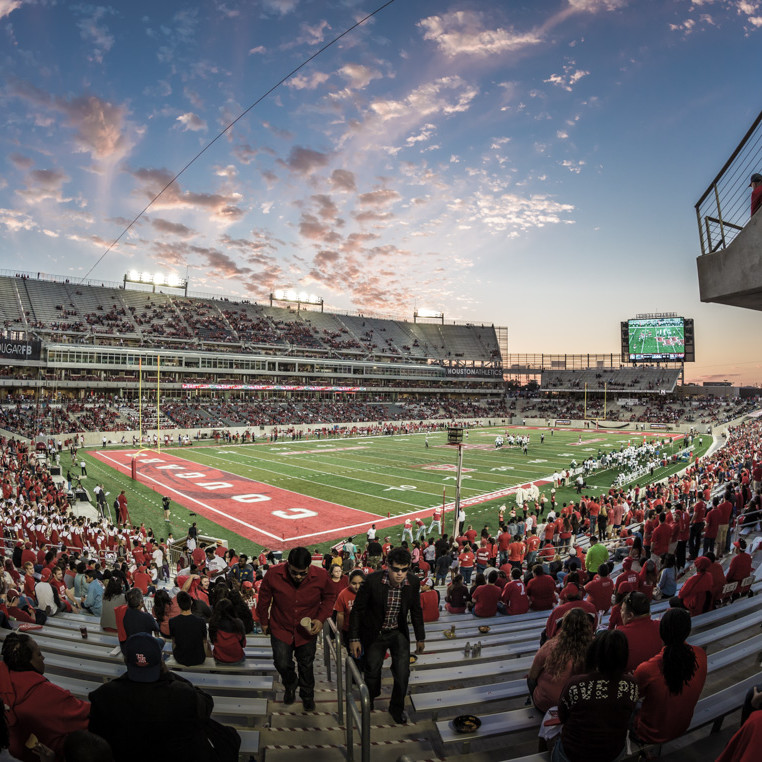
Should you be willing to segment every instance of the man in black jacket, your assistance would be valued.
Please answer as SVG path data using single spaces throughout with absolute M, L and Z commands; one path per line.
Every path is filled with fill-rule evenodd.
M 391 669 L 394 680 L 389 711 L 395 722 L 402 724 L 407 721 L 404 703 L 407 691 L 410 668 L 410 640 L 408 624 L 408 612 L 412 622 L 416 639 L 416 653 L 423 653 L 425 645 L 425 633 L 420 598 L 420 584 L 418 578 L 410 573 L 411 559 L 410 553 L 403 548 L 393 548 L 387 556 L 386 569 L 371 574 L 358 592 L 351 612 L 349 636 L 351 655 L 358 659 L 364 650 L 365 662 L 365 680 L 372 702 L 381 693 L 381 673 L 384 657 L 388 649 L 392 659 Z

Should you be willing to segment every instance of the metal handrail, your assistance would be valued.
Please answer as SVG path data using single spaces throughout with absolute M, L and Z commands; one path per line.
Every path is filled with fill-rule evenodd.
M 353 658 L 347 658 L 345 662 L 346 672 L 346 689 L 345 693 L 346 707 L 346 749 L 348 762 L 354 762 L 354 750 L 353 734 L 355 722 L 360 731 L 361 741 L 361 762 L 370 762 L 370 698 L 369 691 Z M 353 697 L 353 689 L 356 685 L 360 701 L 360 709 L 359 713 Z
M 728 247 L 748 221 L 749 212 L 747 191 L 749 174 L 759 170 L 760 154 L 762 150 L 762 112 L 760 112 L 749 129 L 716 176 L 695 205 L 702 256 Z
M 341 725 L 344 721 L 344 691 L 342 661 L 342 650 L 341 637 L 333 620 L 330 618 L 325 621 L 323 629 L 323 640 L 324 662 L 328 681 L 332 682 L 331 669 L 334 659 L 336 664 L 336 677 L 338 713 L 338 720 Z

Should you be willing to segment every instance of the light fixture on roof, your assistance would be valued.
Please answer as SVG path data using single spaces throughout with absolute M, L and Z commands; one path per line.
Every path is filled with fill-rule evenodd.
M 181 289 L 187 297 L 188 280 L 180 277 L 173 273 L 152 273 L 148 271 L 141 272 L 136 270 L 132 270 L 125 274 L 123 281 L 125 290 L 128 283 L 132 283 L 151 287 L 152 292 L 156 292 L 156 286 L 171 289 Z
M 414 315 L 414 322 L 417 322 L 419 318 L 424 319 L 433 319 L 439 321 L 444 325 L 444 313 L 440 311 L 437 311 L 425 308 L 420 308 L 415 310 Z
M 270 293 L 270 305 L 273 306 L 273 301 L 295 303 L 298 311 L 305 305 L 312 305 L 319 306 L 322 313 L 324 306 L 324 300 L 313 294 L 309 294 L 305 291 L 298 292 L 293 288 L 288 289 L 277 289 Z

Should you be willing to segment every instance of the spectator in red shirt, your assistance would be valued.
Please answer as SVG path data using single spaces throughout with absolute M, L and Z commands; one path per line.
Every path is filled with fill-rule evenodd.
M 440 594 L 437 590 L 433 589 L 433 581 L 430 577 L 426 577 L 421 582 L 421 591 L 420 595 L 421 607 L 423 614 L 423 623 L 437 621 L 439 617 Z
M 652 658 L 638 666 L 634 674 L 642 703 L 634 719 L 633 736 L 640 742 L 662 744 L 682 735 L 689 727 L 695 707 L 705 683 L 707 672 L 707 656 L 703 649 L 691 646 L 685 642 L 691 631 L 691 618 L 684 610 L 673 608 L 664 613 L 659 626 L 660 637 L 665 647 Z
M 726 582 L 725 574 L 721 565 L 717 560 L 714 553 L 710 551 L 706 555 L 710 562 L 709 573 L 712 577 L 712 591 L 713 601 L 716 602 L 721 598 L 723 589 Z
M 704 532 L 703 551 L 704 556 L 709 551 L 714 551 L 716 539 L 718 535 L 721 518 L 721 513 L 718 509 L 719 502 L 719 498 L 715 497 L 713 500 L 713 507 L 706 515 Z
M 717 506 L 720 516 L 718 530 L 715 546 L 715 550 L 718 559 L 721 559 L 724 555 L 728 546 L 728 532 L 733 510 L 733 506 L 729 498 L 731 494 L 729 487 L 725 499 Z
M 573 581 L 562 590 L 560 597 L 562 602 L 553 609 L 547 620 L 544 634 L 547 639 L 554 637 L 558 630 L 562 619 L 567 615 L 570 610 L 577 608 L 584 610 L 591 618 L 594 630 L 597 625 L 597 611 L 595 607 L 591 602 L 582 599 L 582 592 Z
M 751 556 L 746 551 L 746 541 L 742 538 L 732 544 L 736 547 L 736 552 L 731 561 L 726 578 L 726 583 L 738 582 L 740 589 L 741 582 L 751 574 L 752 568 L 752 563 Z
M 681 587 L 676 598 L 671 599 L 670 605 L 680 606 L 688 610 L 692 617 L 709 610 L 712 603 L 712 593 L 713 579 L 709 571 L 712 562 L 704 556 L 700 556 L 695 562 L 696 574 L 688 579 Z
M 583 671 L 588 647 L 592 640 L 593 630 L 589 617 L 580 609 L 569 612 L 558 635 L 543 644 L 535 656 L 527 678 L 527 683 L 534 706 L 541 712 L 546 712 L 549 708 L 558 704 L 559 697 L 566 683 L 570 677 Z
M 662 559 L 664 555 L 668 552 L 672 533 L 672 528 L 666 520 L 668 515 L 662 511 L 658 518 L 658 525 L 654 528 L 651 538 L 651 554 L 658 559 Z
M 459 564 L 459 573 L 461 574 L 466 585 L 470 584 L 471 578 L 475 563 L 475 557 L 469 545 L 467 543 L 458 558 Z
M 526 546 L 521 540 L 521 535 L 516 534 L 513 539 L 508 548 L 509 558 L 509 563 L 515 568 L 521 568 L 526 552 Z
M 622 622 L 616 629 L 621 630 L 627 638 L 629 646 L 629 654 L 626 672 L 632 672 L 642 663 L 648 660 L 660 652 L 662 647 L 662 642 L 659 632 L 659 623 L 651 618 L 650 609 L 650 599 L 641 592 L 634 591 L 629 593 L 624 597 L 621 610 Z
M 699 554 L 699 547 L 704 526 L 704 522 L 706 510 L 706 505 L 704 501 L 700 499 L 694 505 L 690 521 L 690 527 L 688 547 L 689 557 L 691 561 L 695 561 Z
M 533 610 L 548 610 L 552 609 L 556 601 L 556 590 L 553 578 L 545 573 L 541 564 L 537 564 L 533 569 L 533 578 L 527 583 L 527 592 L 530 602 L 530 608 Z
M 0 697 L 6 706 L 6 716 L 12 717 L 8 730 L 10 743 L 9 750 L 13 757 L 22 760 L 38 759 L 26 747 L 26 743 L 31 734 L 37 736 L 38 741 L 52 750 L 56 759 L 63 759 L 62 750 L 67 735 L 75 730 L 87 730 L 90 711 L 90 703 L 77 698 L 67 691 L 44 678 L 44 659 L 38 645 L 29 635 L 12 632 L 6 635 L 2 648 L 2 663 L 0 667 Z
M 602 613 L 607 611 L 611 608 L 612 598 L 614 591 L 614 585 L 609 575 L 609 567 L 608 563 L 604 563 L 599 566 L 597 575 L 592 581 L 587 583 L 584 588 L 589 600 L 596 608 L 597 612 Z
M 365 580 L 365 575 L 361 570 L 357 569 L 350 572 L 348 586 L 339 592 L 334 605 L 334 611 L 336 614 L 336 624 L 337 628 L 341 634 L 343 644 L 348 650 L 349 646 L 348 632 L 349 634 L 349 622 L 351 610 L 357 593 Z
M 496 615 L 498 602 L 501 596 L 501 590 L 497 587 L 495 583 L 497 579 L 497 571 L 493 570 L 487 575 L 486 584 L 478 586 L 473 592 L 472 597 L 473 607 L 472 612 L 475 616 L 482 617 L 492 617 Z
M 330 577 L 325 570 L 311 565 L 311 556 L 308 548 L 298 547 L 291 549 L 286 564 L 279 564 L 270 569 L 264 578 L 260 587 L 256 612 L 264 634 L 269 634 L 273 651 L 274 663 L 285 688 L 284 704 L 292 704 L 295 699 L 297 684 L 305 711 L 311 711 L 315 709 L 314 692 L 315 684 L 313 666 L 317 642 L 316 637 L 322 628 L 324 622 L 331 614 L 335 600 L 335 593 L 331 588 Z M 310 619 L 309 627 L 302 626 L 301 621 Z M 298 673 L 294 666 L 294 657 L 298 668 Z
M 526 591 L 526 587 L 522 580 L 522 570 L 514 567 L 511 571 L 511 581 L 506 584 L 502 589 L 501 598 L 498 604 L 498 609 L 501 613 L 509 615 L 514 615 L 526 613 L 529 609 L 529 599 Z

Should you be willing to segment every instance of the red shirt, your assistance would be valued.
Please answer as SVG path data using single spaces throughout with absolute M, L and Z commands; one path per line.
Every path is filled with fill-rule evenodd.
M 523 561 L 525 554 L 526 548 L 523 542 L 518 541 L 511 543 L 508 549 L 509 553 L 509 560 L 515 562 L 519 562 Z
M 659 524 L 653 531 L 651 539 L 651 546 L 652 554 L 658 557 L 668 553 L 672 532 L 672 527 L 665 522 Z
M 740 583 L 744 579 L 750 575 L 752 567 L 751 556 L 745 552 L 740 552 L 732 558 L 728 571 L 726 579 L 728 583 L 736 581 Z
M 627 624 L 620 625 L 616 628 L 624 633 L 627 638 L 629 647 L 629 655 L 626 672 L 632 672 L 641 664 L 662 651 L 663 644 L 659 632 L 659 622 L 647 617 L 632 620 Z
M 349 621 L 352 607 L 357 594 L 350 587 L 345 587 L 337 596 L 334 606 L 334 611 L 344 613 L 344 619 L 342 625 L 342 631 L 347 632 L 349 631 Z
M 699 500 L 694 506 L 693 515 L 690 523 L 698 523 L 704 520 L 706 507 L 703 500 Z
M 435 590 L 429 590 L 420 592 L 420 599 L 424 622 L 431 622 L 439 620 L 439 598 Z
M 576 608 L 580 608 L 592 615 L 595 619 L 595 625 L 593 629 L 597 626 L 597 609 L 590 601 L 584 600 L 578 600 L 574 599 L 555 607 L 549 616 L 546 625 L 545 631 L 548 638 L 552 638 L 558 630 L 559 620 L 570 610 Z
M 688 729 L 698 700 L 707 676 L 707 654 L 702 648 L 692 647 L 697 663 L 696 672 L 687 685 L 683 685 L 681 692 L 677 695 L 670 694 L 663 675 L 663 650 L 637 668 L 634 676 L 638 686 L 640 696 L 644 699 L 635 721 L 635 731 L 638 737 L 648 743 L 664 743 L 680 736 Z
M 63 744 L 68 734 L 76 730 L 87 730 L 91 703 L 74 697 L 68 690 L 59 687 L 35 671 L 10 671 L 4 663 L 0 665 L 0 697 L 12 710 L 13 722 L 9 723 L 10 739 L 10 754 L 19 759 L 29 759 L 25 744 L 32 731 L 41 742 L 56 752 L 56 759 L 62 759 Z
M 544 574 L 538 577 L 534 577 L 527 583 L 527 593 L 529 597 L 532 610 L 547 610 L 553 608 L 556 598 L 555 583 L 553 579 L 550 575 Z
M 505 606 L 509 615 L 513 615 L 526 613 L 529 609 L 529 600 L 524 583 L 520 580 L 513 580 L 504 585 L 501 595 L 501 599 Z
M 725 500 L 718 505 L 717 509 L 720 513 L 720 525 L 725 525 L 729 524 L 731 518 L 732 512 L 733 507 L 731 501 Z
M 473 613 L 475 616 L 486 617 L 491 617 L 496 615 L 497 611 L 497 604 L 501 596 L 501 590 L 497 586 L 488 584 L 478 586 L 472 594 L 472 601 L 474 602 Z
M 595 606 L 597 611 L 606 611 L 610 610 L 612 597 L 614 590 L 614 584 L 610 577 L 597 577 L 587 584 L 584 588 L 591 603 Z
M 716 539 L 721 521 L 721 514 L 718 508 L 712 508 L 706 516 L 704 534 L 705 538 Z
M 474 554 L 470 551 L 463 551 L 459 556 L 459 563 L 460 567 L 467 568 L 474 568 Z
M 323 569 L 313 566 L 309 567 L 307 577 L 297 586 L 291 581 L 287 571 L 287 563 L 283 562 L 271 568 L 262 580 L 257 603 L 257 615 L 263 627 L 269 626 L 272 635 L 283 642 L 300 646 L 309 642 L 314 638 L 298 624 L 302 618 L 316 619 L 323 622 L 331 615 L 336 597 L 328 573 Z

